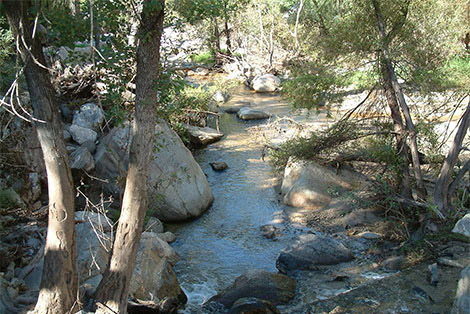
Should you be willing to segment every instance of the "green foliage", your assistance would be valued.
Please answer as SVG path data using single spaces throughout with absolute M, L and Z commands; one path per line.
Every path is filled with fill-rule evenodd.
M 39 17 L 42 25 L 47 26 L 47 40 L 50 44 L 58 47 L 63 46 L 67 46 L 74 49 L 74 42 L 79 41 L 85 41 L 89 40 L 90 28 L 90 21 L 88 11 L 88 7 L 84 7 L 80 14 L 76 15 L 71 14 L 69 7 L 61 5 L 50 5 L 44 11 L 44 15 Z
M 16 199 L 17 195 L 12 189 L 0 189 L 0 208 L 4 208 L 4 209 L 16 207 L 15 206 L 17 202 Z
M 199 64 L 201 64 L 210 65 L 215 63 L 215 59 L 214 55 L 210 52 L 202 52 L 204 53 L 194 54 L 190 56 L 192 62 Z
M 9 29 L 5 18 L 0 17 L 0 91 L 4 91 L 10 84 L 13 80 L 15 75 L 15 63 L 13 59 L 14 45 L 14 40 L 10 30 Z

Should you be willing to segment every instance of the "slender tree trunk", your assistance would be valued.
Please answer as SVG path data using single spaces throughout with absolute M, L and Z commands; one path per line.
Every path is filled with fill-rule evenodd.
M 414 173 L 417 186 L 417 196 L 419 200 L 425 201 L 427 194 L 423 179 L 418 152 L 418 149 L 416 137 L 416 131 L 400 85 L 397 80 L 393 67 L 388 47 L 388 43 L 389 39 L 385 32 L 385 27 L 382 15 L 377 0 L 371 0 L 374 7 L 378 25 L 379 32 L 381 37 L 382 47 L 382 51 L 381 51 L 386 70 L 391 81 L 395 93 L 397 97 L 403 114 L 405 118 L 406 126 L 408 130 L 410 139 L 410 146 Z
M 220 34 L 217 17 L 215 17 L 213 18 L 214 36 L 214 42 L 216 55 L 216 59 L 218 58 L 221 53 L 220 40 Z
M 227 5 L 227 1 L 224 1 L 224 23 L 226 39 L 227 53 L 230 57 L 232 55 L 232 51 L 231 38 L 230 31 L 228 23 L 229 18 L 227 10 L 228 10 Z
M 384 83 L 384 89 L 393 122 L 394 130 L 396 134 L 397 148 L 396 148 L 403 162 L 402 169 L 398 184 L 398 190 L 401 196 L 404 198 L 412 199 L 411 183 L 409 171 L 408 148 L 405 141 L 406 137 L 405 133 L 406 133 L 395 92 L 384 63 L 382 59 L 381 65 L 382 75 Z
M 445 214 L 448 208 L 449 187 L 451 183 L 452 173 L 462 147 L 462 144 L 470 124 L 470 99 L 464 114 L 461 119 L 459 126 L 446 158 L 443 164 L 438 178 L 435 185 L 433 199 L 435 204 L 440 212 Z
M 298 28 L 300 19 L 300 15 L 305 1 L 301 0 L 297 11 L 296 18 L 295 26 L 294 31 L 294 40 L 295 38 L 294 54 L 297 55 L 298 53 L 299 46 L 298 35 Z
M 273 1 L 272 5 L 271 16 L 271 20 L 270 39 L 270 55 L 269 60 L 270 64 L 270 68 L 272 68 L 273 63 L 274 47 L 274 41 L 273 37 L 274 33 L 274 21 L 275 15 L 274 17 L 275 9 L 275 5 Z
M 77 282 L 75 266 L 74 192 L 68 158 L 63 139 L 63 132 L 57 103 L 48 70 L 43 67 L 46 63 L 38 36 L 32 37 L 32 24 L 33 18 L 30 14 L 31 8 L 31 1 L 4 0 L 3 5 L 13 34 L 18 41 L 18 52 L 25 67 L 24 72 L 33 108 L 33 117 L 41 122 L 35 122 L 40 143 L 44 155 L 48 184 L 49 204 L 48 227 L 44 256 L 44 263 L 39 298 L 35 308 L 35 313 L 66 313 L 74 309 L 77 293 Z
M 264 43 L 267 42 L 266 36 L 265 35 L 262 17 L 261 6 L 258 0 L 256 4 L 257 6 L 257 10 L 259 19 L 260 37 L 259 42 L 260 48 L 260 52 L 263 53 L 264 49 Z
M 142 231 L 144 219 L 148 203 L 148 172 L 154 145 L 155 127 L 157 111 L 157 84 L 161 72 L 160 65 L 160 41 L 163 28 L 164 6 L 164 0 L 160 0 L 157 5 L 151 0 L 146 0 L 143 6 L 138 34 L 140 39 L 137 50 L 137 67 L 135 117 L 133 123 L 128 172 L 121 213 L 112 252 L 111 258 L 96 292 L 97 313 L 126 313 L 129 287 Z

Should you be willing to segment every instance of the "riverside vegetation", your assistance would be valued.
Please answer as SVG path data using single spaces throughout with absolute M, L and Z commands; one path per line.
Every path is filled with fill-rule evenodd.
M 362 313 L 370 311 L 382 313 L 468 313 L 470 306 L 470 207 L 468 143 L 467 133 L 470 122 L 470 34 L 469 1 L 442 0 L 334 0 L 221 0 L 185 1 L 3 0 L 0 9 L 0 313 L 147 313 Z

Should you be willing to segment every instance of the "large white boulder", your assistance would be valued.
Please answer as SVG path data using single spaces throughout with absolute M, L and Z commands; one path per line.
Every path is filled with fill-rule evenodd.
M 149 185 L 149 212 L 164 222 L 181 221 L 197 217 L 210 207 L 214 199 L 206 177 L 199 165 L 194 159 L 191 153 L 184 145 L 176 133 L 170 129 L 166 122 L 160 121 L 155 128 L 155 140 L 153 157 L 151 161 L 148 181 Z M 101 178 L 110 180 L 103 187 L 117 197 L 123 187 L 119 182 L 123 182 L 127 172 L 129 139 L 129 125 L 122 128 L 115 128 L 102 140 L 95 155 L 96 174 Z
M 453 233 L 457 233 L 463 235 L 467 237 L 470 237 L 470 213 L 468 214 L 467 214 L 458 221 L 452 231 Z
M 290 159 L 285 169 L 281 190 L 283 197 L 283 202 L 287 205 L 294 207 L 319 208 L 326 206 L 331 202 L 333 192 L 337 189 L 348 189 L 352 188 L 351 184 L 342 177 L 338 175 L 333 171 L 314 162 L 300 161 L 295 161 Z
M 257 92 L 261 93 L 268 92 L 273 92 L 280 88 L 281 82 L 281 81 L 277 76 L 270 74 L 262 74 L 264 75 L 256 76 L 251 83 L 252 88 Z

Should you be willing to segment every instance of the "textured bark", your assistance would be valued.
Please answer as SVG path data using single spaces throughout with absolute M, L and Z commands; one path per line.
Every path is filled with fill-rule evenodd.
M 397 151 L 403 161 L 401 175 L 399 179 L 398 188 L 400 195 L 404 198 L 412 199 L 411 184 L 409 171 L 408 148 L 405 141 L 406 137 L 406 133 L 398 102 L 384 62 L 381 62 L 382 76 L 384 81 L 383 85 L 388 105 L 391 111 L 391 115 L 393 122 L 394 130 L 396 134 L 397 147 Z
M 410 139 L 410 146 L 414 173 L 417 186 L 417 196 L 419 200 L 426 201 L 427 194 L 422 175 L 418 151 L 416 136 L 416 131 L 401 87 L 397 79 L 392 63 L 388 45 L 393 37 L 392 33 L 396 33 L 406 19 L 407 7 L 404 11 L 404 16 L 398 24 L 394 25 L 391 31 L 388 35 L 385 32 L 385 24 L 377 0 L 371 0 L 374 8 L 381 40 L 381 52 L 387 73 L 390 80 L 404 116 Z
M 438 178 L 435 185 L 433 199 L 437 209 L 444 214 L 448 207 L 448 198 L 450 190 L 449 189 L 451 183 L 452 173 L 462 147 L 462 144 L 470 124 L 470 100 L 469 103 L 464 114 L 461 119 L 458 129 L 442 167 Z M 460 176 L 463 177 L 464 173 Z
M 160 6 L 155 6 L 155 2 L 146 0 L 143 6 L 138 34 L 140 39 L 137 50 L 136 102 L 135 107 L 135 116 L 131 130 L 132 137 L 130 151 L 128 172 L 120 217 L 112 252 L 108 266 L 105 271 L 96 292 L 97 313 L 127 313 L 128 291 L 143 227 L 144 219 L 148 203 L 148 172 L 154 145 L 154 139 L 157 110 L 157 93 L 156 84 L 161 72 L 160 67 L 160 41 L 163 28 L 164 6 L 164 0 L 159 1 Z
M 14 36 L 18 39 L 19 54 L 23 62 L 25 75 L 33 108 L 33 115 L 36 119 L 46 122 L 35 122 L 39 140 L 44 156 L 48 183 L 49 203 L 48 229 L 45 248 L 45 253 L 40 293 L 35 309 L 35 313 L 66 313 L 72 310 L 76 300 L 77 284 L 75 265 L 74 202 L 73 186 L 67 153 L 63 139 L 62 128 L 58 107 L 48 70 L 39 65 L 46 65 L 39 36 L 32 37 L 33 19 L 30 15 L 31 3 L 27 1 L 10 0 L 3 2 L 5 11 Z

